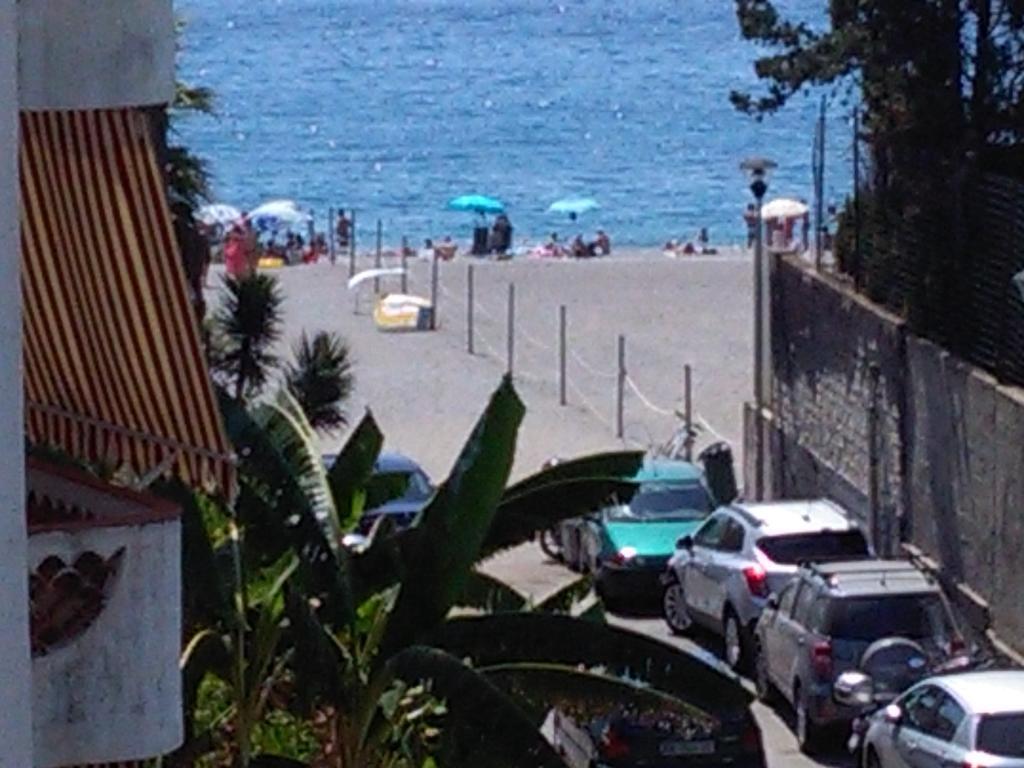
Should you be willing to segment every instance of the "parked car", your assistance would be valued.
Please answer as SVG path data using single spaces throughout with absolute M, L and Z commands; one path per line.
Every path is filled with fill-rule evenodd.
M 978 671 L 930 678 L 921 682 L 870 718 L 862 752 L 864 768 L 966 768 L 976 766 L 988 768 L 1024 768 L 1024 671 Z
M 399 529 L 409 527 L 432 497 L 435 489 L 428 475 L 418 463 L 403 454 L 392 452 L 383 452 L 378 456 L 367 490 L 367 505 L 360 519 L 357 532 L 363 536 L 367 535 L 378 518 L 387 515 Z M 374 499 L 389 497 L 394 488 L 399 488 L 401 495 L 381 504 L 375 504 Z M 323 457 L 324 465 L 329 468 L 334 462 L 336 455 L 326 453 Z
M 938 583 L 911 563 L 893 560 L 863 560 L 801 566 L 797 576 L 777 595 L 771 595 L 755 630 L 755 680 L 759 698 L 769 702 L 779 693 L 796 711 L 796 736 L 803 750 L 814 751 L 823 730 L 829 725 L 849 724 L 859 711 L 834 700 L 833 684 L 838 674 L 859 668 L 868 648 L 887 638 L 902 638 L 916 643 L 925 655 L 920 664 L 936 664 L 959 655 L 963 648 L 962 634 Z
M 700 468 L 692 463 L 663 459 L 648 459 L 632 479 L 640 485 L 628 504 L 612 503 L 592 515 L 564 522 L 561 531 L 563 557 L 570 567 L 594 574 L 597 592 L 610 607 L 641 602 L 656 603 L 660 591 L 659 580 L 679 538 L 694 531 L 713 509 L 714 504 Z
M 750 659 L 754 627 L 771 592 L 778 592 L 794 577 L 801 562 L 871 557 L 870 548 L 863 534 L 840 506 L 826 500 L 746 504 L 739 503 L 719 509 L 692 535 L 681 538 L 663 579 L 662 614 L 670 630 L 678 635 L 687 631 L 696 623 L 724 638 L 724 657 L 730 666 L 739 670 Z

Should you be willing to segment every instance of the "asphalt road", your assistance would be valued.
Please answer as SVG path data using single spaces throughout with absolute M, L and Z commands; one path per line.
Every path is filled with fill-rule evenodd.
M 740 459 L 742 404 L 751 390 L 751 267 L 749 258 L 733 256 L 672 260 L 634 255 L 630 258 L 572 262 L 475 263 L 475 355 L 467 353 L 467 261 L 442 264 L 438 301 L 440 329 L 433 333 L 383 334 L 373 328 L 369 290 L 359 300 L 346 288 L 347 264 L 284 268 L 278 272 L 285 299 L 285 332 L 280 351 L 283 356 L 302 331 L 335 330 L 346 336 L 355 357 L 356 387 L 349 410 L 354 420 L 364 407 L 371 407 L 386 436 L 386 447 L 416 457 L 437 480 L 444 477 L 505 368 L 508 284 L 516 285 L 515 381 L 529 411 L 520 432 L 514 475 L 533 472 L 550 456 L 571 456 L 630 445 L 644 448 L 668 438 L 680 425 L 671 411 L 681 406 L 683 366 L 693 365 L 694 409 L 705 427 L 699 442 L 727 439 Z M 542 597 L 571 577 L 560 565 L 545 561 L 537 546 L 527 545 L 498 557 L 487 566 L 525 593 Z M 759 705 L 756 710 L 773 766 L 851 765 L 841 752 L 825 763 L 801 756 L 788 726 L 778 714 Z M 631 389 L 626 393 L 624 440 L 616 439 L 614 428 L 616 349 L 619 334 L 626 336 L 626 365 L 631 379 L 647 402 Z M 565 304 L 569 319 L 569 405 L 558 405 L 557 307 Z M 707 653 L 706 647 L 669 636 L 660 619 L 615 618 L 624 625 L 695 652 Z M 429 264 L 412 264 L 408 291 L 429 296 Z M 324 437 L 325 450 L 341 444 L 344 434 Z M 384 290 L 398 290 L 398 278 L 385 278 Z M 372 266 L 370 260 L 361 260 L 360 269 Z

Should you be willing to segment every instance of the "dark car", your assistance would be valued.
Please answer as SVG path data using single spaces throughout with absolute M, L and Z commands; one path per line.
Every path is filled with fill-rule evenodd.
M 410 526 L 432 497 L 435 489 L 428 475 L 418 463 L 403 454 L 391 452 L 385 452 L 380 454 L 375 464 L 373 473 L 367 488 L 367 506 L 359 522 L 358 532 L 363 535 L 368 534 L 376 520 L 382 516 L 388 516 L 399 529 Z M 400 496 L 378 505 L 374 500 L 391 496 L 395 490 L 399 488 Z M 325 465 L 329 467 L 334 463 L 335 455 L 329 454 L 323 457 Z

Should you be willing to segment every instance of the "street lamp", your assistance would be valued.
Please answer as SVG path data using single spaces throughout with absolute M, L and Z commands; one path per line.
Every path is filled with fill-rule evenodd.
M 754 395 L 756 414 L 755 437 L 755 500 L 760 501 L 764 495 L 764 437 L 763 418 L 764 396 L 764 303 L 763 230 L 762 210 L 763 200 L 768 188 L 768 177 L 777 164 L 769 159 L 761 157 L 751 157 L 741 163 L 740 168 L 749 178 L 751 191 L 756 201 L 756 221 L 757 225 L 755 241 L 754 266 Z

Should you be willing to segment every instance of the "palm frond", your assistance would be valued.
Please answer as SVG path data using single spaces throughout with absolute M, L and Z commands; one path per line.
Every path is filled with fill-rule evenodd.
M 454 618 L 444 623 L 431 640 L 433 644 L 480 667 L 531 662 L 549 663 L 590 668 L 601 667 L 607 674 L 639 681 L 683 699 L 697 708 L 715 715 L 734 717 L 750 705 L 752 697 L 741 685 L 739 679 L 722 664 L 717 665 L 651 638 L 620 628 L 559 615 L 534 613 L 508 613 L 485 616 Z
M 259 393 L 269 379 L 278 362 L 276 355 L 272 351 L 281 334 L 282 310 L 283 297 L 276 279 L 267 275 L 257 273 L 243 278 L 226 277 L 224 281 L 224 299 L 213 317 L 213 323 L 223 344 L 222 358 L 216 371 L 228 386 L 232 387 L 235 399 L 244 400 Z
M 641 712 L 656 712 L 660 719 L 674 721 L 680 730 L 696 726 L 711 731 L 714 727 L 714 718 L 688 701 L 635 680 L 625 679 L 606 673 L 599 667 L 593 670 L 551 663 L 516 663 L 479 668 L 480 673 L 533 714 L 536 722 L 542 722 L 552 709 L 584 722 L 611 716 L 625 708 Z
M 179 112 L 195 112 L 205 114 L 215 114 L 215 97 L 212 89 L 204 86 L 197 86 L 178 80 L 175 84 L 175 91 L 171 106 L 172 110 Z
M 311 340 L 304 332 L 293 349 L 294 363 L 288 366 L 285 373 L 288 388 L 301 406 L 313 427 L 318 430 L 335 431 L 347 425 L 347 416 L 343 406 L 353 391 L 354 381 L 350 349 L 341 337 L 334 333 L 319 332 Z
M 470 573 L 460 597 L 455 604 L 461 608 L 471 608 L 491 613 L 522 610 L 526 605 L 525 597 L 504 582 L 477 569 L 473 569 Z
M 541 768 L 566 768 L 564 763 L 527 715 L 505 694 L 485 677 L 464 664 L 456 657 L 434 648 L 414 646 L 399 652 L 388 660 L 385 670 L 387 675 L 411 685 L 429 682 L 432 693 L 446 704 L 448 713 L 443 721 L 443 744 L 439 758 L 440 765 L 485 765 L 495 768 L 518 768 L 522 766 Z
M 421 514 L 416 526 L 422 539 L 416 553 L 416 578 L 404 580 L 383 647 L 390 653 L 407 645 L 442 620 L 461 594 L 489 530 L 510 471 L 515 451 L 516 438 L 525 410 L 509 378 L 505 376 L 466 443 L 450 475 Z
M 342 532 L 350 532 L 359 521 L 363 511 L 365 490 L 382 447 L 384 438 L 371 412 L 367 410 L 363 418 L 350 436 L 327 472 L 327 479 L 338 515 L 338 525 Z
M 544 613 L 558 613 L 569 614 L 577 604 L 593 590 L 593 578 L 587 574 L 575 579 L 568 584 L 562 587 L 531 607 L 533 611 Z
M 166 177 L 170 188 L 176 196 L 185 201 L 193 212 L 204 201 L 209 200 L 211 196 L 210 173 L 208 162 L 183 146 L 168 146 L 166 151 L 165 166 Z

